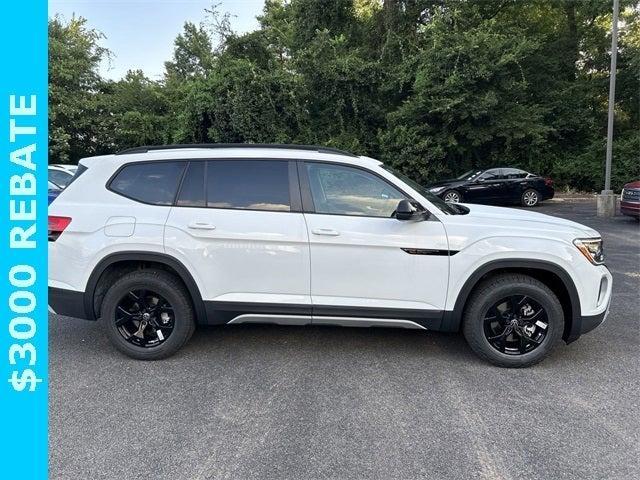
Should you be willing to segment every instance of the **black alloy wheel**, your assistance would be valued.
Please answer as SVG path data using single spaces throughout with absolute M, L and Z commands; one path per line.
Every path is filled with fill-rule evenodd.
M 131 357 L 142 360 L 157 360 L 168 357 L 177 352 L 188 340 L 195 330 L 195 315 L 192 299 L 182 280 L 170 272 L 157 269 L 141 269 L 120 275 L 107 289 L 100 306 L 100 318 L 109 339 L 118 350 Z
M 172 306 L 163 296 L 150 290 L 138 289 L 130 291 L 124 296 L 120 300 L 115 311 L 115 323 L 119 333 L 128 342 L 139 347 L 148 348 L 160 345 L 172 334 L 175 323 L 175 314 Z
M 540 346 L 546 338 L 549 324 L 546 311 L 539 303 L 529 296 L 525 295 L 511 295 L 494 303 L 485 314 L 483 324 L 485 337 L 491 346 L 501 353 L 509 355 L 520 355 L 531 352 Z
M 463 316 L 462 331 L 471 349 L 482 358 L 500 367 L 519 368 L 531 366 L 539 362 L 551 353 L 561 343 L 565 325 L 563 307 L 559 299 L 549 286 L 538 279 L 522 273 L 501 273 L 487 278 L 475 287 L 466 304 Z

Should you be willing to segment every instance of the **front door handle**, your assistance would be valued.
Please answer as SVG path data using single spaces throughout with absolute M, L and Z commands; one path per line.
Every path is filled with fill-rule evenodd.
M 188 228 L 192 229 L 205 230 L 213 230 L 217 227 L 216 226 L 205 222 L 192 222 L 188 224 Z
M 320 228 L 318 229 L 314 229 L 313 228 L 312 233 L 316 235 L 331 236 L 338 236 L 341 234 L 337 231 L 332 229 Z

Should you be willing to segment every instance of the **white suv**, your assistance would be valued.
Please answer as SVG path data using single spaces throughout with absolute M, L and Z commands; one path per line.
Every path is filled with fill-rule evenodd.
M 298 325 L 384 326 L 454 332 L 461 330 L 474 351 L 489 362 L 506 367 L 524 367 L 542 360 L 562 339 L 568 343 L 599 325 L 607 315 L 613 280 L 604 264 L 602 241 L 597 231 L 576 223 L 528 211 L 477 205 L 448 205 L 417 184 L 377 160 L 323 147 L 272 145 L 197 145 L 135 148 L 112 155 L 83 159 L 73 181 L 49 208 L 49 306 L 58 314 L 102 321 L 110 339 L 121 352 L 139 359 L 158 359 L 174 353 L 190 338 L 196 324 L 236 324 L 252 322 Z

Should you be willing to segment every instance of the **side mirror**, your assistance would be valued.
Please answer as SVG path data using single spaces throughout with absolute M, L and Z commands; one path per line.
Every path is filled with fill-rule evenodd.
M 395 212 L 395 216 L 397 220 L 405 221 L 408 220 L 420 221 L 425 220 L 429 217 L 429 212 L 425 210 L 418 210 L 413 206 L 409 200 L 404 199 L 399 202 Z

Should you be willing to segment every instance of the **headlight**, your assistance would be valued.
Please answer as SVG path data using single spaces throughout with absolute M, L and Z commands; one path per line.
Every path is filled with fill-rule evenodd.
M 601 238 L 587 238 L 583 239 L 576 239 L 572 242 L 590 262 L 595 265 L 600 265 L 604 263 L 604 259 L 603 242 Z
M 440 192 L 446 188 L 447 187 L 441 186 L 443 187 L 437 187 L 431 188 L 428 190 L 432 193 L 436 194 Z

